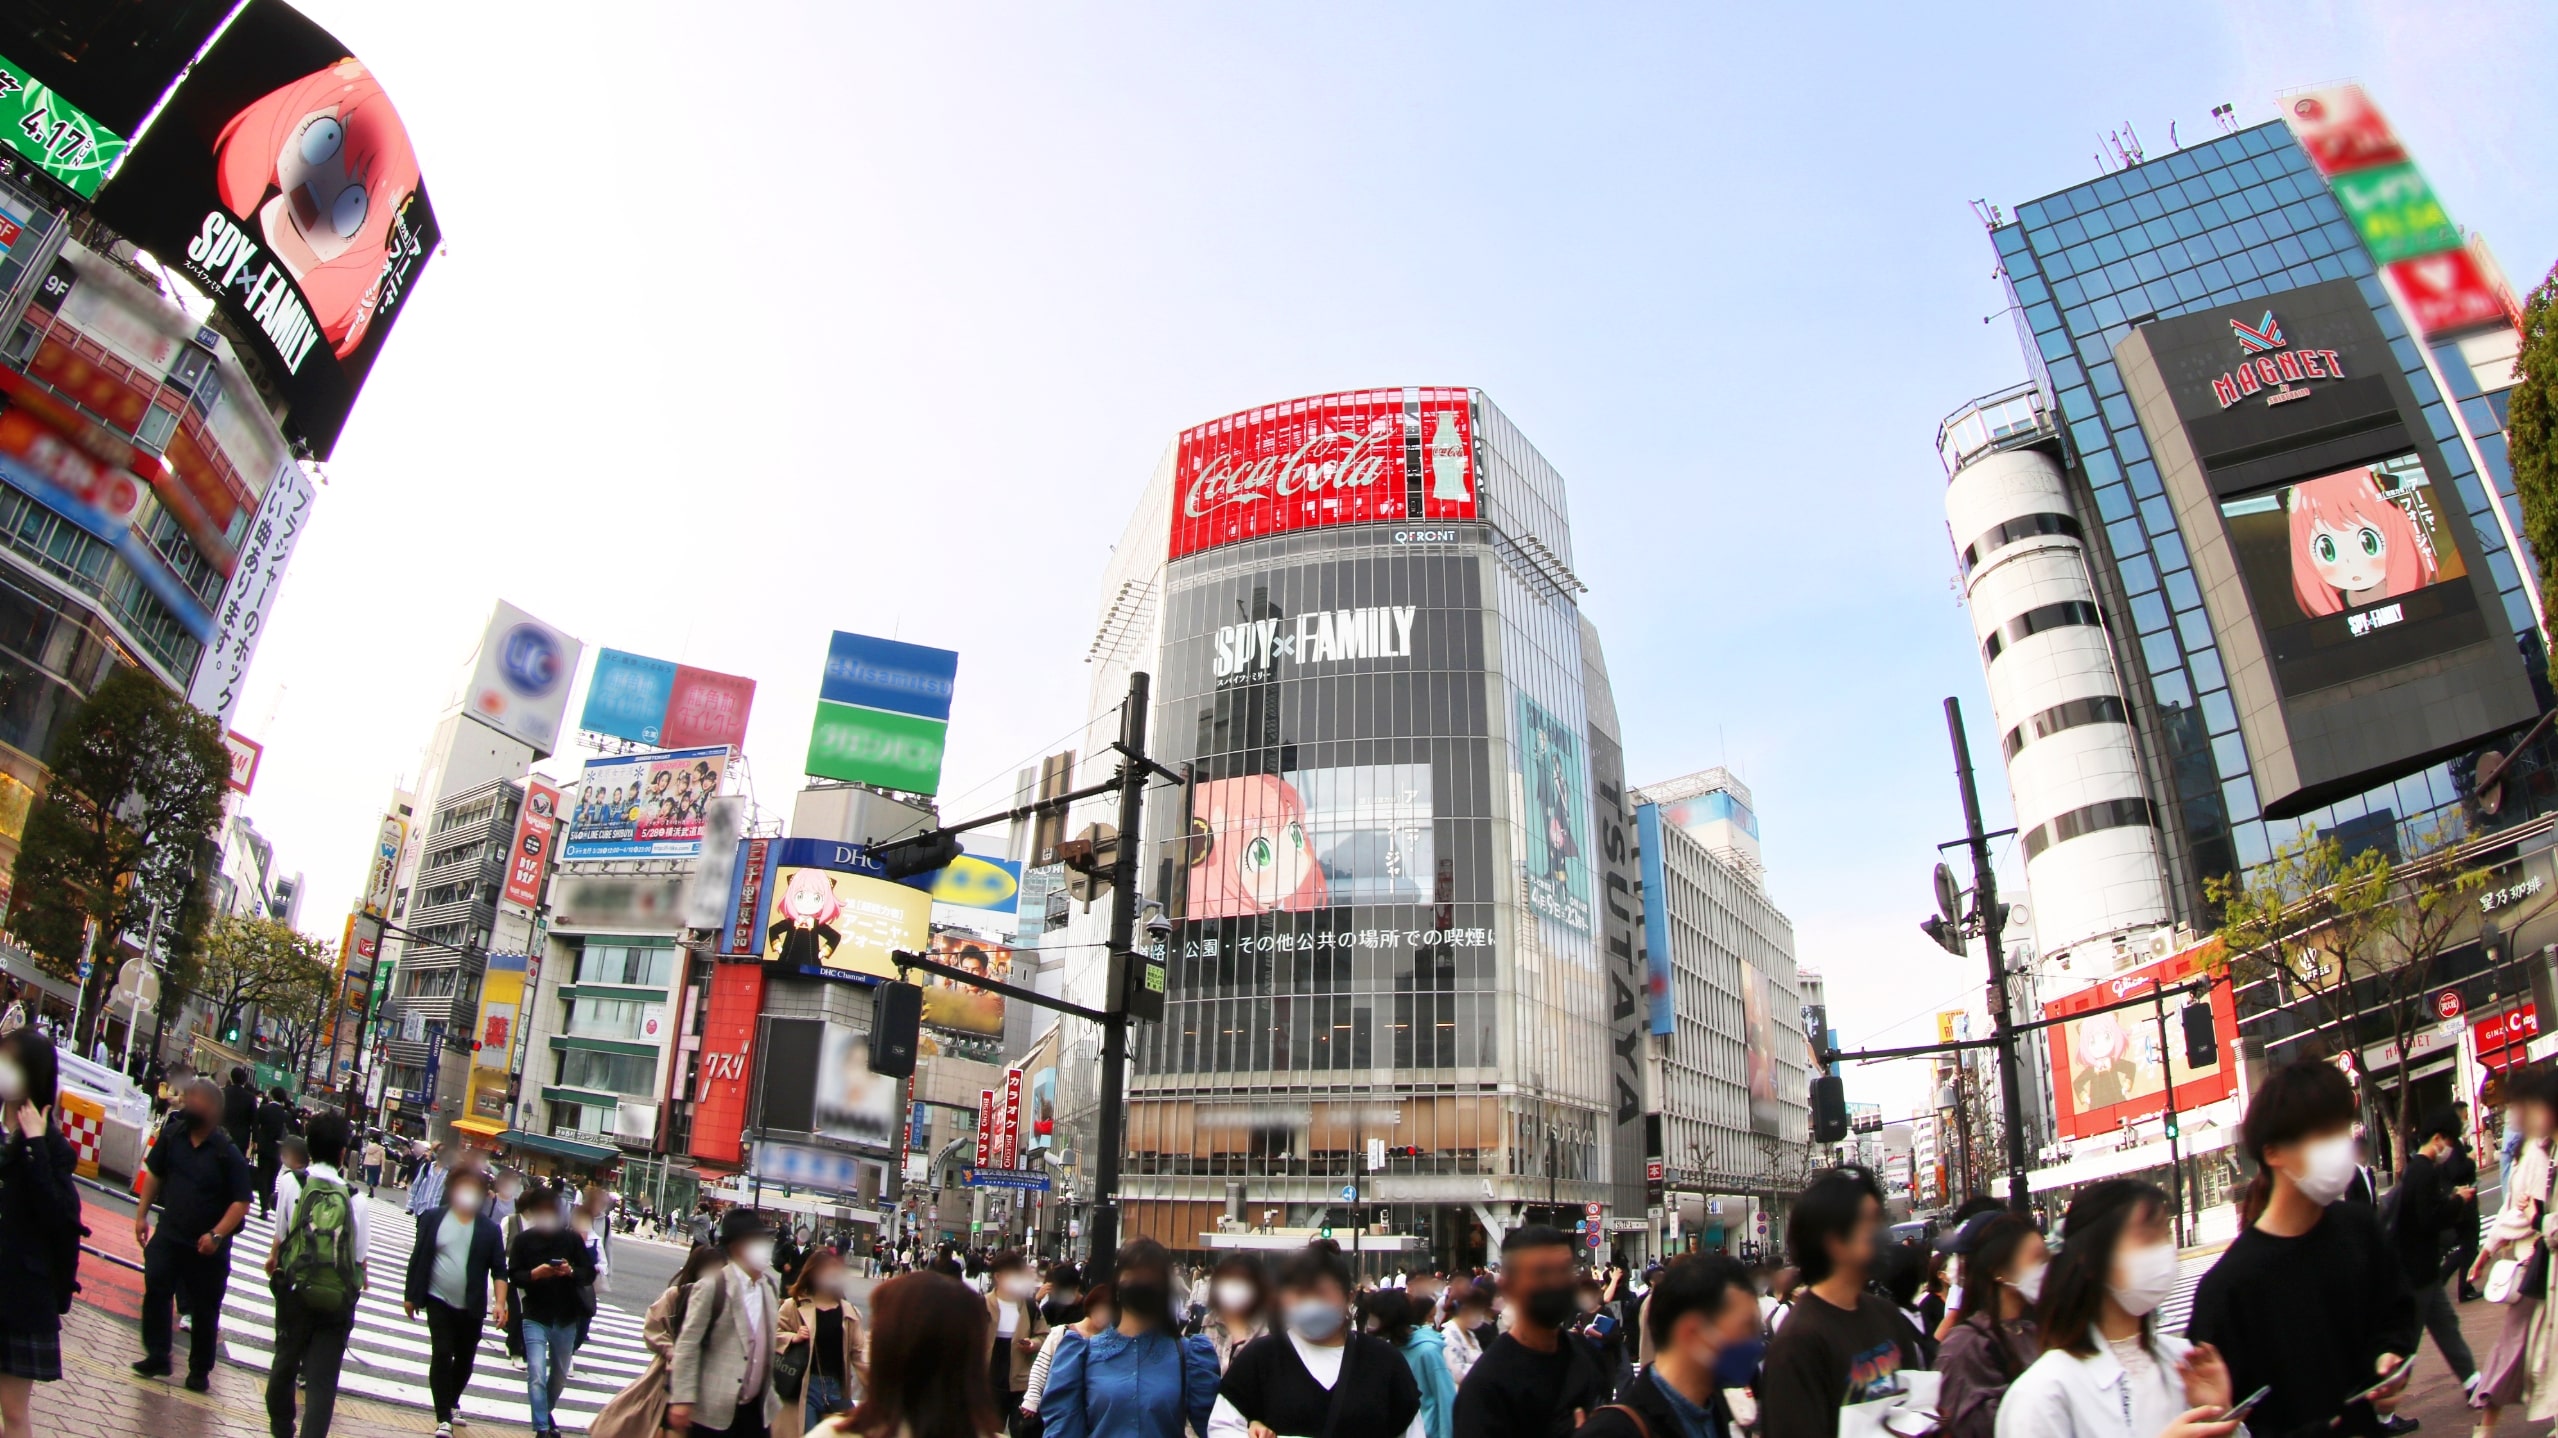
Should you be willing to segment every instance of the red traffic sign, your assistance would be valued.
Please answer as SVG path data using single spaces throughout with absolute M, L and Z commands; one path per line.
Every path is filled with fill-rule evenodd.
M 2465 1004 L 2458 990 L 2447 988 L 2433 995 L 2432 1006 L 2439 1020 L 2450 1021 L 2460 1019 L 2465 1011 Z
M 1594 1219 L 1599 1218 L 1604 1212 L 1603 1204 L 1596 1202 L 1590 1202 L 1585 1205 L 1585 1212 L 1588 1217 Z
M 1658 1159 L 1647 1160 L 1646 1171 L 1647 1182 L 1658 1182 L 1664 1179 L 1664 1163 Z

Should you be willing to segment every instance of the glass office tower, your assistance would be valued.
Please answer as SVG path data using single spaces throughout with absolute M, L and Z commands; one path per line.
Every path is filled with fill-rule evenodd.
M 2468 800 L 2476 747 L 2548 701 L 2541 630 L 2499 440 L 2503 411 L 2479 333 L 2425 347 L 2410 331 L 2357 227 L 2291 131 L 2276 122 L 2236 131 L 2024 204 L 1991 230 L 2033 383 L 1959 409 L 1940 433 L 1956 527 L 1967 578 L 2021 546 L 2071 551 L 2035 593 L 2019 588 L 1988 613 L 1977 580 L 1972 596 L 1995 697 L 2024 693 L 1999 667 L 2026 645 L 2048 650 L 2062 631 L 2099 634 L 2096 669 L 2074 682 L 2046 664 L 2040 677 L 2072 692 L 2013 699 L 1998 719 L 2024 825 L 2051 819 L 2029 854 L 2029 875 L 2072 845 L 2115 844 L 2114 870 L 2070 874 L 2071 885 L 2110 884 L 2115 906 L 2035 894 L 2037 913 L 2065 911 L 2089 933 L 2046 936 L 2046 952 L 2161 907 L 2130 868 L 2150 864 L 2169 920 L 2209 928 L 2204 881 L 2253 866 L 2305 832 L 2408 855 L 2487 823 Z M 2331 471 L 2354 472 L 2412 516 L 2431 588 L 2397 606 L 2283 592 L 2254 583 L 2285 519 Z M 2025 763 L 2062 730 L 2111 724 L 2132 739 L 2140 770 L 2027 817 Z M 2430 721 L 2384 711 L 2425 684 L 2424 665 L 2458 652 L 2475 668 L 2437 684 Z M 2034 473 L 1967 487 L 1967 477 L 2031 451 L 2043 457 Z M 2306 327 L 2353 338 L 2330 376 Z M 2544 800 L 2529 792 L 2494 822 L 2508 822 Z M 2102 837 L 2121 829 L 2152 831 L 2136 844 Z M 2356 728 L 2381 735 L 2351 755 Z

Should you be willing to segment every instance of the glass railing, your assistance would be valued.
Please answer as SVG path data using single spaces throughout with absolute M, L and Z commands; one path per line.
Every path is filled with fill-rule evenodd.
M 2035 383 L 2028 381 L 1974 400 L 1951 415 L 1940 425 L 1936 444 L 1949 477 L 1980 454 L 2018 441 L 2039 438 L 2056 432 L 2054 422 Z

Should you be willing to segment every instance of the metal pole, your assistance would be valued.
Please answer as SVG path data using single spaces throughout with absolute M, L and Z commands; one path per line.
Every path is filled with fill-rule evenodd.
M 76 970 L 75 1003 L 69 1029 L 71 1050 L 76 1054 L 80 1052 L 80 1022 L 85 1008 L 86 990 L 92 980 L 93 954 L 99 927 L 92 918 L 84 925 L 82 955 Z
M 2029 1205 L 2022 1106 L 2021 1073 L 2013 1027 L 2003 953 L 2004 911 L 1997 899 L 1995 878 L 1958 699 L 1950 696 L 1943 702 L 1953 746 L 1974 874 L 1975 902 L 1986 950 L 1989 973 L 1988 1005 L 1993 1025 L 2002 1087 L 2011 1210 L 2026 1212 Z
M 1134 952 L 1140 872 L 1139 855 L 1145 781 L 1149 772 L 1145 759 L 1150 675 L 1132 671 L 1122 715 L 1119 821 L 1112 873 L 1113 886 L 1108 939 L 1111 973 L 1120 980 L 1121 991 L 1106 996 L 1096 1160 L 1097 1169 L 1090 1201 L 1089 1268 L 1096 1273 L 1110 1271 L 1119 1241 L 1119 1200 L 1129 1051 L 1126 982 L 1133 981 L 1138 959 Z
M 2170 1158 L 2171 1191 L 2174 1237 L 2180 1247 L 2184 1246 L 2186 1235 L 2185 1207 L 2177 1127 L 2173 1070 L 2164 1018 L 2164 986 L 2153 982 L 2154 1012 L 2164 1093 L 2164 1124 Z

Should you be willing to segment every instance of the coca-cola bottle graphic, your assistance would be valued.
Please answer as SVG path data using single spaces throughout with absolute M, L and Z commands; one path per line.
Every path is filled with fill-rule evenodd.
M 1460 504 L 1471 503 L 1472 497 L 1467 481 L 1468 458 L 1465 445 L 1451 413 L 1442 413 L 1437 418 L 1430 442 L 1430 461 L 1433 479 L 1430 499 Z

